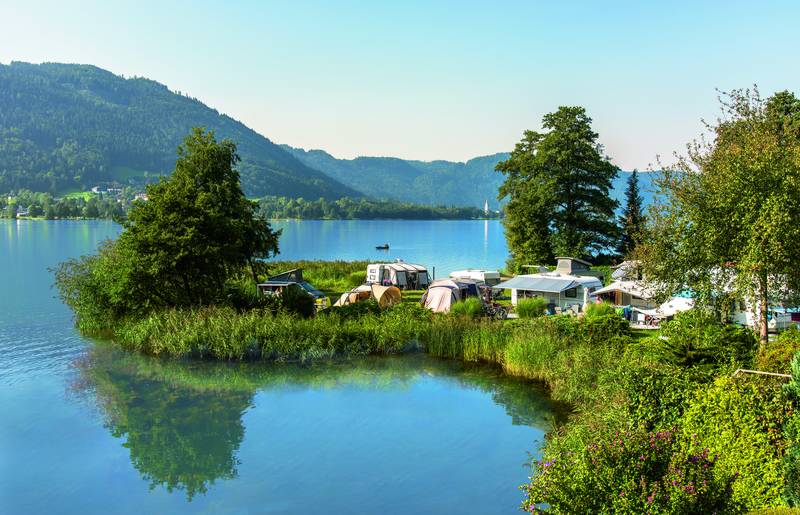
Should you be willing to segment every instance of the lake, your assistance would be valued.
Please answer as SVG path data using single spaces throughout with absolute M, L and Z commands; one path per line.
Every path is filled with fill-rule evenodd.
M 398 259 L 423 265 L 436 270 L 436 277 L 441 278 L 453 271 L 466 268 L 498 269 L 504 266 L 508 256 L 502 224 L 499 220 L 419 221 L 375 220 L 349 220 L 333 221 L 291 220 L 272 222 L 273 227 L 284 230 L 280 242 L 280 254 L 277 259 L 296 260 L 300 259 L 392 261 Z M 389 243 L 389 251 L 376 250 L 374 246 Z
M 126 353 L 109 343 L 86 340 L 73 329 L 70 311 L 55 298 L 48 269 L 64 259 L 92 252 L 100 241 L 118 234 L 118 225 L 104 221 L 0 222 L 0 513 L 312 513 L 506 513 L 515 511 L 523 495 L 516 488 L 527 480 L 530 456 L 536 456 L 555 411 L 544 392 L 532 383 L 505 377 L 494 367 L 474 366 L 418 355 L 359 359 L 308 366 L 167 361 Z M 379 257 L 369 246 L 388 240 L 394 256 L 435 266 L 442 272 L 468 266 L 501 267 L 506 255 L 498 222 L 369 222 L 281 222 L 283 258 L 353 259 Z

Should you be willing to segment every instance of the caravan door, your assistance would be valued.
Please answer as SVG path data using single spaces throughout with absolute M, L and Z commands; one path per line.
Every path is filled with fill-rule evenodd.
M 393 270 L 394 279 L 392 283 L 402 289 L 408 287 L 408 282 L 407 273 L 404 271 Z

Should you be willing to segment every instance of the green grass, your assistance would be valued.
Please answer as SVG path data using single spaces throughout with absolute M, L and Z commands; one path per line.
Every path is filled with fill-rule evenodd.
M 472 319 L 477 318 L 483 314 L 483 303 L 481 299 L 474 297 L 470 297 L 461 301 L 457 302 L 451 306 L 451 313 L 456 316 L 460 316 Z
M 63 198 L 70 199 L 72 198 L 77 199 L 82 199 L 86 201 L 98 195 L 89 191 L 72 191 L 63 195 Z
M 534 318 L 544 316 L 547 308 L 547 301 L 542 298 L 532 298 L 528 299 L 522 299 L 518 300 L 515 310 L 520 318 Z

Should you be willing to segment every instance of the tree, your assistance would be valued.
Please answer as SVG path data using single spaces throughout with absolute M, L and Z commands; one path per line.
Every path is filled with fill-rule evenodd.
M 645 222 L 645 217 L 643 211 L 643 197 L 640 195 L 638 173 L 635 169 L 628 178 L 627 182 L 627 186 L 625 194 L 626 200 L 625 208 L 620 218 L 621 232 L 620 243 L 618 249 L 619 254 L 626 256 L 632 252 Z
M 585 257 L 615 245 L 618 235 L 613 213 L 618 204 L 608 194 L 618 170 L 602 153 L 602 147 L 597 143 L 598 134 L 591 130 L 591 120 L 582 107 L 560 107 L 557 111 L 544 116 L 542 125 L 548 132 L 525 131 L 523 138 L 516 146 L 509 159 L 498 164 L 496 169 L 505 175 L 505 180 L 499 191 L 498 199 L 508 198 L 505 210 L 506 235 L 512 257 L 512 268 L 526 262 L 543 262 L 558 254 Z
M 234 143 L 228 140 L 217 142 L 212 134 L 196 127 L 179 148 L 175 170 L 171 176 L 147 187 L 148 201 L 134 204 L 119 240 L 120 247 L 135 260 L 134 272 L 141 283 L 150 285 L 168 305 L 208 304 L 220 294 L 229 275 L 252 262 L 253 258 L 265 258 L 278 252 L 278 232 L 272 231 L 268 223 L 256 215 L 256 205 L 244 196 L 235 166 L 239 160 Z
M 62 298 L 75 312 L 78 324 L 82 329 L 92 332 L 110 327 L 114 321 L 124 316 L 141 315 L 161 307 L 204 305 L 224 301 L 226 282 L 237 275 L 255 259 L 268 257 L 277 253 L 279 231 L 273 231 L 267 222 L 256 214 L 256 204 L 245 197 L 240 187 L 239 176 L 234 167 L 238 160 L 234 143 L 227 141 L 217 142 L 211 132 L 195 129 L 179 148 L 175 172 L 169 177 L 147 187 L 149 201 L 134 203 L 117 241 L 103 244 L 96 255 L 62 263 L 56 271 L 56 282 Z
M 721 97 L 722 115 L 715 125 L 706 126 L 712 137 L 689 144 L 687 156 L 680 157 L 673 167 L 665 169 L 659 185 L 666 202 L 653 210 L 644 241 L 637 249 L 643 272 L 665 293 L 691 288 L 700 304 L 721 306 L 729 298 L 748 300 L 756 312 L 762 347 L 767 341 L 767 316 L 769 304 L 786 297 L 800 286 L 800 213 L 800 103 L 790 92 L 782 92 L 764 101 L 757 91 L 736 90 Z

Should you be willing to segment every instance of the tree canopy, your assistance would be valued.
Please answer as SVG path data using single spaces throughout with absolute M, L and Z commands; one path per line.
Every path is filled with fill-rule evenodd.
M 689 144 L 687 156 L 681 156 L 674 166 L 666 169 L 659 185 L 665 202 L 652 210 L 645 241 L 637 253 L 642 263 L 643 272 L 666 291 L 690 288 L 701 302 L 721 306 L 731 297 L 749 301 L 752 308 L 757 307 L 762 344 L 767 341 L 767 309 L 769 304 L 779 302 L 800 284 L 800 173 L 800 101 L 790 92 L 780 92 L 764 101 L 757 91 L 736 90 L 721 97 L 722 115 L 715 125 L 708 125 L 709 137 Z
M 627 185 L 625 193 L 625 207 L 620 219 L 621 233 L 618 250 L 619 254 L 625 256 L 631 254 L 637 241 L 640 237 L 645 221 L 644 209 L 643 205 L 644 201 L 640 192 L 638 171 L 634 170 L 629 176 L 627 180 Z
M 597 143 L 598 135 L 591 129 L 591 120 L 582 107 L 560 107 L 557 111 L 544 116 L 541 126 L 549 132 L 525 131 L 523 138 L 516 146 L 509 159 L 498 164 L 496 169 L 505 175 L 505 180 L 499 191 L 499 199 L 507 199 L 505 222 L 507 239 L 512 258 L 512 267 L 526 263 L 539 263 L 550 260 L 555 254 L 585 257 L 615 246 L 618 235 L 614 214 L 617 202 L 608 195 L 618 170 L 602 152 L 602 147 Z
M 65 301 L 74 308 L 79 318 L 84 311 L 91 318 L 112 318 L 160 307 L 212 304 L 224 295 L 226 281 L 258 258 L 266 258 L 277 253 L 279 231 L 273 231 L 267 222 L 256 214 L 256 203 L 248 200 L 242 192 L 235 165 L 239 160 L 234 143 L 226 140 L 218 143 L 212 134 L 196 127 L 179 148 L 177 163 L 173 175 L 147 187 L 148 201 L 135 201 L 118 240 L 102 246 L 98 255 L 66 263 L 58 270 L 57 283 Z

